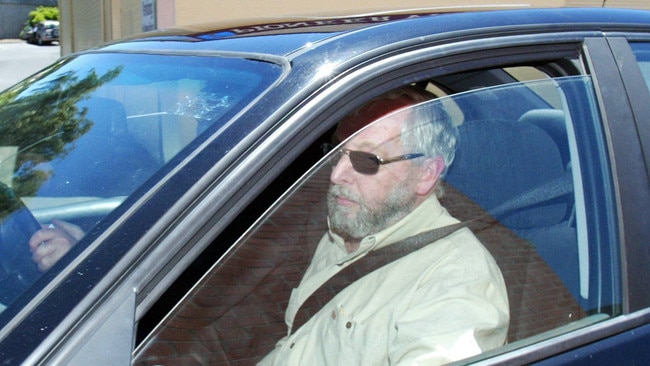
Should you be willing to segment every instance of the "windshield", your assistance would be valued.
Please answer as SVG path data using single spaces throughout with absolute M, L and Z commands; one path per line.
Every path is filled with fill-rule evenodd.
M 212 126 L 218 128 L 267 89 L 282 74 L 282 67 L 273 63 L 239 58 L 178 55 L 128 54 L 98 54 L 85 55 L 59 62 L 33 78 L 24 81 L 0 95 L 0 299 L 1 309 L 8 305 L 47 269 L 48 265 L 34 264 L 33 249 L 28 244 L 32 235 L 42 227 L 54 227 L 63 221 L 75 225 L 82 232 L 87 232 L 204 131 Z

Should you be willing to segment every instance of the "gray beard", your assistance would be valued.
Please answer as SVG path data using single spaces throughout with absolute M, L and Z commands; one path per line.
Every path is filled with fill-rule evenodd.
M 350 192 L 346 188 L 339 186 L 331 185 L 328 194 L 328 205 L 330 225 L 331 230 L 345 239 L 358 241 L 367 236 L 378 232 L 403 218 L 415 208 L 416 197 L 409 188 L 402 185 L 398 185 L 391 191 L 383 204 L 378 208 L 374 209 L 366 205 L 359 196 Z M 359 203 L 359 207 L 356 213 L 351 209 L 337 205 L 335 197 L 339 195 L 349 197 Z

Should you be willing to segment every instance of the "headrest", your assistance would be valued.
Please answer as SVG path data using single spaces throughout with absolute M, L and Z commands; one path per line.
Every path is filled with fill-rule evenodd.
M 384 116 L 403 108 L 423 102 L 432 98 L 434 96 L 424 89 L 413 86 L 405 86 L 373 99 L 343 118 L 339 123 L 333 137 L 332 143 L 337 144 L 343 141 L 350 136 L 364 127 Z
M 494 120 L 465 121 L 459 128 L 459 144 L 454 161 L 449 170 L 446 181 L 472 199 L 486 210 L 493 209 L 509 200 L 563 175 L 564 167 L 557 147 L 549 135 L 537 126 L 514 121 Z M 562 221 L 566 213 L 566 203 L 541 205 L 523 210 L 501 219 L 504 224 L 514 228 L 525 228 L 551 225 Z
M 534 109 L 523 114 L 519 119 L 519 122 L 533 124 L 539 127 L 549 134 L 558 146 L 565 167 L 570 160 L 568 138 L 564 111 L 553 109 Z

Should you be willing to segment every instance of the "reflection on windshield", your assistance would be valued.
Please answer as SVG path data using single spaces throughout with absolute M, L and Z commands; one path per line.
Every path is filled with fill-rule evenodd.
M 67 155 L 73 147 L 72 143 L 91 129 L 93 123 L 86 118 L 87 110 L 80 110 L 76 104 L 86 95 L 101 85 L 115 78 L 121 69 L 118 67 L 100 76 L 93 70 L 82 78 L 69 71 L 45 82 L 40 87 L 28 89 L 12 98 L 11 92 L 3 95 L 0 100 L 5 105 L 0 111 L 0 133 L 0 146 L 15 146 L 18 153 L 15 157 L 16 170 L 13 177 L 12 185 L 19 196 L 33 196 L 42 184 L 52 175 L 52 171 L 38 171 L 34 169 L 38 164 L 48 162 L 58 157 Z M 65 89 L 65 99 L 58 100 Z M 10 156 L 3 159 L 3 165 L 7 163 L 6 159 L 13 158 Z
M 247 59 L 123 54 L 89 54 L 57 63 L 45 71 L 35 80 L 26 80 L 0 95 L 0 182 L 3 186 L 0 205 L 3 210 L 0 250 L 0 278 L 26 278 L 24 268 L 34 271 L 38 247 L 29 249 L 28 242 L 43 224 L 52 228 L 74 227 L 75 237 L 81 237 L 121 203 L 157 171 L 210 126 L 219 126 L 248 104 L 277 79 L 282 71 L 279 65 Z M 0 294 L 0 303 L 6 305 L 38 276 L 31 276 L 8 294 Z M 15 270 L 6 258 L 21 262 L 21 270 Z M 54 264 L 38 262 L 41 272 Z M 20 221 L 28 224 L 15 225 Z

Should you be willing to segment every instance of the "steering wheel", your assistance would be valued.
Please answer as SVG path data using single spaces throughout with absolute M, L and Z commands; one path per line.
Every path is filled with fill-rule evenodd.
M 28 242 L 32 235 L 41 228 L 39 223 L 16 195 L 11 188 L 0 182 L 0 303 L 8 305 L 19 295 L 38 279 L 41 274 L 38 270 L 36 264 L 31 260 L 32 255 L 29 249 Z

